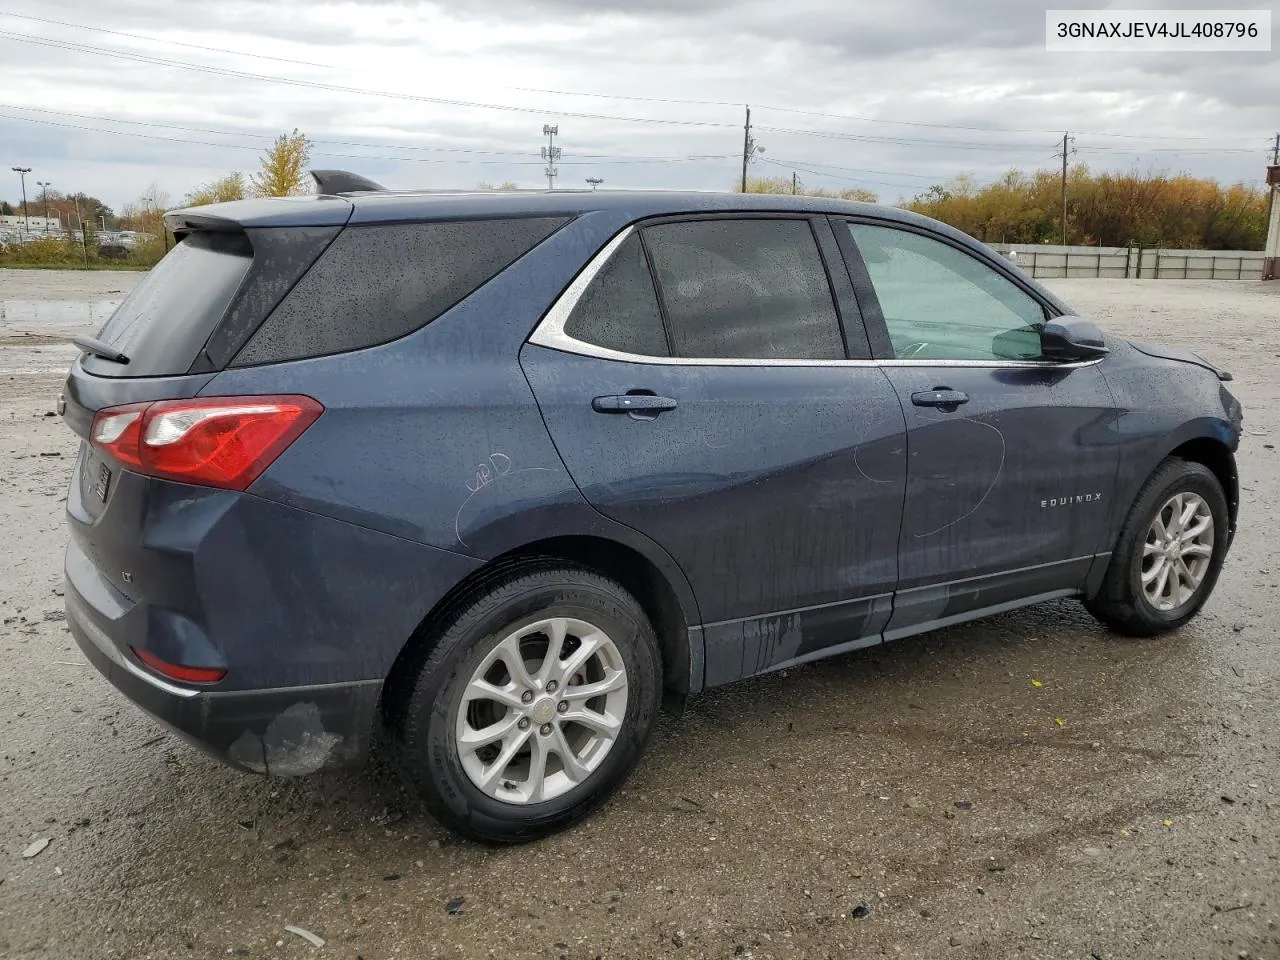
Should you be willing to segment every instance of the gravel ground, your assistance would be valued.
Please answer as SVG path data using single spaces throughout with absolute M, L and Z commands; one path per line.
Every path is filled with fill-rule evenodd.
M 629 787 L 582 827 L 525 848 L 491 849 L 457 841 L 429 820 L 384 769 L 275 782 L 229 771 L 180 742 L 129 704 L 84 662 L 65 628 L 60 590 L 65 489 L 75 444 L 51 407 L 72 349 L 64 343 L 138 279 L 136 275 L 0 271 L 1 525 L 9 545 L 0 558 L 3 667 L 0 673 L 0 956 L 11 958 L 339 957 L 738 958 L 1263 958 L 1280 958 L 1280 685 L 1277 499 L 1280 284 L 1082 280 L 1050 284 L 1115 333 L 1191 346 L 1229 367 L 1245 409 L 1242 527 L 1216 593 L 1198 620 L 1178 634 L 1139 643 L 1108 636 L 1073 602 L 1045 605 L 740 684 L 696 699 L 681 719 L 666 719 Z M 324 937 L 322 950 L 284 929 L 289 924 Z M 52 841 L 36 857 L 21 854 L 40 838 Z

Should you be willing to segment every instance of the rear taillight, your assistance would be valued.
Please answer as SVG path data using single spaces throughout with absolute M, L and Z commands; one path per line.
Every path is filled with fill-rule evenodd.
M 103 409 L 95 414 L 90 435 L 94 446 L 132 472 L 188 483 L 237 490 L 244 490 L 323 413 L 323 405 L 307 396 L 258 396 L 254 397 L 220 397 L 161 401 Z
M 140 661 L 158 673 L 168 678 L 189 683 L 215 683 L 225 677 L 227 670 L 221 668 L 193 667 L 170 663 L 148 651 L 133 646 L 129 648 Z

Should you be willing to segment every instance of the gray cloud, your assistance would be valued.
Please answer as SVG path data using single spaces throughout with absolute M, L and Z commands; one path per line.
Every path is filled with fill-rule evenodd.
M 1266 137 L 1274 132 L 1274 54 L 1084 55 L 1045 53 L 1043 9 L 1018 0 L 911 0 L 893 5 L 836 3 L 832 0 L 659 0 L 639 6 L 617 0 L 496 0 L 482 7 L 456 2 L 325 7 L 293 0 L 204 4 L 127 0 L 109 6 L 73 0 L 32 14 L 162 39 L 155 43 L 0 16 L 0 30 L 269 76 L 522 107 L 530 112 L 463 108 L 197 72 L 0 39 L 0 101 L 64 112 L 230 131 L 230 136 L 83 120 L 0 108 L 0 161 L 39 167 L 56 182 L 82 182 L 118 206 L 155 178 L 175 196 L 224 170 L 253 168 L 266 136 L 297 126 L 316 139 L 372 144 L 368 148 L 318 142 L 314 159 L 329 166 L 352 166 L 394 185 L 461 186 L 511 179 L 531 187 L 541 182 L 541 123 L 559 121 L 564 152 L 560 183 L 572 185 L 594 172 L 615 186 L 731 187 L 737 176 L 743 102 L 753 103 L 757 137 L 767 151 L 754 170 L 832 187 L 864 185 L 892 201 L 964 170 L 991 181 L 1011 167 L 1050 167 L 1060 129 L 1076 132 L 1077 159 L 1097 168 L 1138 166 L 1257 181 Z M 174 45 L 177 41 L 332 66 L 328 68 L 236 56 Z M 521 88 L 634 95 L 651 100 L 607 99 L 538 92 Z M 497 155 L 412 151 L 414 145 L 511 152 Z M 195 143 L 77 130 L 75 126 L 97 127 Z M 648 118 L 714 126 L 633 123 L 606 117 Z M 723 159 L 656 162 L 621 159 L 696 156 Z M 662 98 L 692 98 L 725 104 L 662 103 Z M 779 106 L 840 116 L 816 116 L 770 109 Z M 1054 6 L 1093 8 L 1095 3 L 1055 1 Z M 1160 0 L 1159 7 L 1198 5 Z M 1252 153 L 1221 152 L 1242 145 Z

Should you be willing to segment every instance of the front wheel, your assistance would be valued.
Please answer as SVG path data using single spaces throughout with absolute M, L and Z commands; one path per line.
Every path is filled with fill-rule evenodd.
M 661 691 L 660 658 L 655 634 L 640 605 L 619 584 L 584 569 L 555 565 L 516 571 L 457 611 L 419 671 L 400 718 L 400 755 L 403 768 L 437 818 L 464 836 L 487 842 L 520 842 L 544 836 L 589 814 L 620 784 L 637 760 L 656 721 Z
M 1091 613 L 1114 631 L 1134 636 L 1148 636 L 1181 627 L 1197 613 L 1212 591 L 1224 561 L 1229 539 L 1229 513 L 1225 495 L 1216 476 L 1203 464 L 1172 458 L 1162 463 L 1143 487 L 1127 519 L 1098 595 L 1085 602 Z

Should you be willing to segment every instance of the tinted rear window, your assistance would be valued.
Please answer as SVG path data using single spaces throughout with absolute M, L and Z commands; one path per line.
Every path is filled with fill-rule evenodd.
M 104 325 L 97 337 L 130 358 L 126 365 L 90 356 L 85 361 L 85 369 L 96 375 L 122 377 L 167 376 L 185 374 L 223 315 L 252 265 L 252 249 L 244 234 L 198 233 L 183 239 L 146 275 Z
M 842 335 L 824 265 L 808 221 L 781 219 L 717 219 L 655 226 L 646 230 L 646 240 L 666 310 L 672 346 L 675 356 L 701 358 L 837 360 L 845 357 Z
M 654 285 L 638 234 L 634 234 L 622 244 L 585 292 L 566 322 L 565 333 L 578 340 L 630 354 L 664 357 L 670 354 Z
M 522 218 L 518 219 L 374 225 L 347 227 L 234 358 L 233 365 L 239 366 L 326 355 L 372 346 L 401 337 L 433 320 L 511 264 L 565 222 L 563 218 Z

